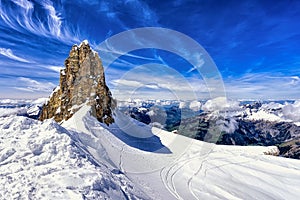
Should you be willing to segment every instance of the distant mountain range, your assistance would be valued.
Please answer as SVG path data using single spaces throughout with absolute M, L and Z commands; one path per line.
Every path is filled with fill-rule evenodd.
M 198 102 L 199 108 L 195 107 L 196 102 L 162 101 L 148 101 L 123 103 L 123 105 L 120 109 L 125 113 L 138 120 L 144 123 L 149 124 L 193 138 L 203 141 L 212 142 L 217 144 L 234 145 L 260 145 L 265 146 L 276 145 L 279 149 L 279 155 L 286 157 L 300 159 L 300 135 L 299 118 L 296 113 L 300 111 L 300 103 L 297 101 L 265 101 L 263 102 L 249 101 L 223 103 L 216 100 L 211 100 L 206 102 L 204 101 Z M 224 107 L 217 108 L 218 105 L 225 105 Z M 185 107 L 181 107 L 184 103 Z

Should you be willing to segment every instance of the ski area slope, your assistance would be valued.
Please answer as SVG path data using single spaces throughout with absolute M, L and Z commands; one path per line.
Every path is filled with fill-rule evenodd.
M 105 163 L 120 173 L 126 175 L 141 190 L 147 194 L 146 199 L 217 199 L 283 199 L 296 200 L 300 199 L 300 161 L 286 158 L 264 155 L 265 152 L 275 152 L 277 147 L 262 147 L 250 146 L 246 147 L 236 146 L 220 146 L 199 141 L 147 126 L 127 117 L 116 111 L 114 116 L 116 123 L 108 127 L 98 122 L 94 117 L 90 116 L 90 110 L 89 106 L 84 106 L 67 121 L 61 125 L 71 132 L 71 137 L 77 145 L 90 155 L 98 163 Z

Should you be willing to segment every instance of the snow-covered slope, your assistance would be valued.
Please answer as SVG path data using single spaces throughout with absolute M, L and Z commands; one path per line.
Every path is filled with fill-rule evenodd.
M 260 147 L 220 146 L 199 141 L 150 127 L 130 119 L 118 112 L 115 113 L 116 124 L 107 127 L 96 121 L 89 113 L 89 109 L 86 105 L 70 119 L 62 125 L 72 133 L 72 138 L 99 163 L 107 163 L 112 167 L 118 168 L 142 190 L 147 194 L 147 198 L 156 199 L 275 199 L 299 199 L 300 175 L 300 161 L 286 158 L 265 155 L 265 153 L 273 153 L 277 152 L 277 147 Z
M 189 199 L 296 199 L 300 198 L 299 190 L 300 184 L 300 160 L 265 155 L 265 153 L 276 153 L 277 147 L 255 147 L 225 146 L 206 143 L 151 127 L 136 121 L 116 111 L 114 116 L 116 123 L 109 126 L 99 123 L 90 113 L 90 107 L 84 106 L 67 121 L 60 125 L 52 120 L 41 122 L 22 116 L 17 116 L 19 112 L 11 112 L 0 117 L 0 199 L 157 199 Z
M 6 200 L 11 199 L 92 199 L 141 199 L 146 196 L 134 187 L 130 180 L 124 175 L 101 163 L 96 162 L 83 148 L 79 147 L 83 143 L 77 143 L 70 137 L 71 133 L 52 120 L 47 120 L 43 123 L 26 117 L 12 116 L 0 118 L 0 199 Z

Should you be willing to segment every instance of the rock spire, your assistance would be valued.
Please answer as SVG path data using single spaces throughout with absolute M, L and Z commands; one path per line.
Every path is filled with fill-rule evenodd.
M 65 69 L 60 70 L 60 81 L 59 86 L 55 88 L 51 95 L 49 100 L 43 107 L 39 119 L 43 121 L 44 119 L 54 118 L 55 121 L 60 122 L 64 120 L 68 120 L 82 105 L 87 104 L 92 107 L 92 114 L 101 122 L 108 124 L 114 123 L 111 110 L 115 104 L 111 94 L 105 82 L 104 70 L 100 59 L 97 52 L 93 51 L 86 40 L 79 45 L 73 45 L 68 57 L 65 61 Z

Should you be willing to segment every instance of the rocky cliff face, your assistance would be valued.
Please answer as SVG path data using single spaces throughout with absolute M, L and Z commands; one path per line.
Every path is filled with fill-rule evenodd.
M 74 45 L 71 50 L 69 56 L 65 61 L 65 69 L 61 70 L 60 75 L 60 84 L 52 93 L 48 102 L 43 106 L 41 114 L 39 118 L 42 121 L 53 117 L 55 121 L 60 122 L 69 119 L 82 105 L 87 104 L 92 106 L 92 114 L 101 122 L 108 124 L 110 124 L 114 122 L 111 109 L 115 106 L 110 92 L 105 82 L 104 71 L 101 60 L 96 52 L 91 49 L 87 41 L 83 41 L 79 46 Z

